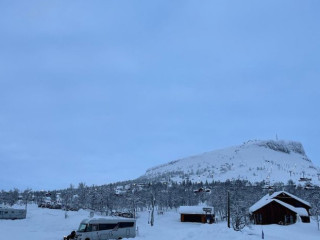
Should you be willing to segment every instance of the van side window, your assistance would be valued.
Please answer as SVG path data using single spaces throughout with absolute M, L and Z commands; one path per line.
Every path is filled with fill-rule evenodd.
M 87 227 L 86 231 L 89 232 L 93 231 L 92 230 L 92 224 L 89 224 Z
M 99 224 L 99 228 L 100 232 L 102 230 L 110 230 L 114 229 L 117 225 L 118 224 Z
M 92 224 L 92 231 L 99 231 L 99 229 L 98 224 Z
M 123 228 L 132 227 L 134 226 L 134 222 L 119 222 L 119 228 Z

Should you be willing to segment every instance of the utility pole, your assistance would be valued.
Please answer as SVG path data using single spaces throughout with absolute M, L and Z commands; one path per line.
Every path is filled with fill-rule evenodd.
M 27 212 L 28 198 L 29 193 L 27 191 L 25 198 L 26 198 L 25 201 L 25 211 Z
M 26 189 L 24 193 L 25 197 L 25 211 L 27 215 L 27 206 L 28 208 L 27 204 L 28 206 L 29 196 L 31 192 L 31 189 L 27 189 L 27 191 Z
M 228 228 L 230 228 L 230 194 L 228 190 L 227 192 L 227 220 Z
M 151 201 L 152 199 L 152 205 L 151 216 L 150 223 L 152 227 L 154 224 L 154 214 L 155 200 L 154 194 L 152 192 L 152 197 Z

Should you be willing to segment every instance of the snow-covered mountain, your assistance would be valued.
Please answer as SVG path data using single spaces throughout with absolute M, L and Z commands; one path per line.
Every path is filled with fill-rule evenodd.
M 300 182 L 301 178 L 310 178 L 313 184 L 320 185 L 320 168 L 316 167 L 307 156 L 301 143 L 292 141 L 273 141 L 275 140 L 261 141 L 256 140 L 246 142 L 239 146 L 231 147 L 181 159 L 148 169 L 141 178 L 171 180 L 179 182 L 189 179 L 193 182 L 218 181 L 234 180 L 238 179 L 243 180 L 247 180 L 253 183 L 264 181 L 272 183 L 279 182 L 287 183 L 290 178 L 294 182 L 302 185 L 306 182 Z

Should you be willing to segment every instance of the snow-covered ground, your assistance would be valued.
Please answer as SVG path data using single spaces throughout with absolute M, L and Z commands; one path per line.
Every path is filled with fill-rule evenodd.
M 136 240 L 185 240 L 214 239 L 225 240 L 229 239 L 236 240 L 262 239 L 262 229 L 264 233 L 264 239 L 281 240 L 295 240 L 306 239 L 304 240 L 320 239 L 320 230 L 318 232 L 315 221 L 309 224 L 303 223 L 298 223 L 288 226 L 271 225 L 261 226 L 253 226 L 250 228 L 246 228 L 241 232 L 236 232 L 232 229 L 228 229 L 225 222 L 214 224 L 186 223 L 181 223 L 178 212 L 173 211 L 171 212 L 165 212 L 164 215 L 155 215 L 155 223 L 152 228 L 148 222 L 148 212 L 143 212 L 139 213 L 139 218 L 137 219 L 138 233 Z M 65 219 L 64 211 L 60 210 L 43 209 L 39 208 L 35 205 L 28 205 L 28 211 L 27 218 L 23 220 L 0 220 L 0 239 L 9 240 L 61 240 L 63 236 L 68 234 L 73 230 L 77 228 L 81 220 L 89 217 L 89 212 L 82 210 L 75 212 L 68 212 L 69 217 Z

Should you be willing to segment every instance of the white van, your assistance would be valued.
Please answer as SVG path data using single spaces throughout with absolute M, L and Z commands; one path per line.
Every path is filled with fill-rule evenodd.
M 76 240 L 106 240 L 111 239 L 134 238 L 136 235 L 136 219 L 116 218 L 92 218 L 90 219 L 86 219 L 82 220 L 78 229 L 76 233 Z

